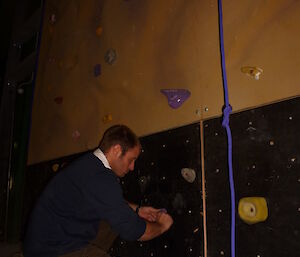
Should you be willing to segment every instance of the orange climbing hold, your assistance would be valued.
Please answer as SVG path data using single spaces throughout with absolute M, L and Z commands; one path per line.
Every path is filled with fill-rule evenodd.
M 110 114 L 108 114 L 104 116 L 102 120 L 103 120 L 103 123 L 107 123 L 112 121 L 112 115 Z
M 52 166 L 52 170 L 53 172 L 57 172 L 59 169 L 59 164 L 55 163 L 57 164 L 53 164 Z
M 96 30 L 96 34 L 97 36 L 101 36 L 101 35 L 103 31 L 103 29 L 100 25 Z

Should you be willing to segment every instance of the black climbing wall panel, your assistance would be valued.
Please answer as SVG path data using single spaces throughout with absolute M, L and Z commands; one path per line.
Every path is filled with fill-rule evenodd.
M 187 126 L 163 132 L 141 138 L 141 142 L 143 150 L 136 164 L 135 171 L 127 175 L 121 182 L 124 192 L 125 197 L 130 201 L 160 208 L 165 208 L 170 213 L 174 220 L 174 224 L 170 230 L 165 234 L 151 241 L 145 242 L 126 242 L 118 238 L 114 243 L 110 252 L 111 256 L 130 257 L 150 257 L 155 256 L 164 257 L 187 256 L 203 256 L 203 228 L 201 184 L 200 128 L 198 123 Z M 190 183 L 185 180 L 181 174 L 181 168 L 190 168 L 194 170 L 196 174 L 196 178 L 194 182 Z
M 236 197 L 236 211 L 239 198 L 251 196 L 261 196 L 267 198 L 269 213 L 269 217 L 265 222 L 249 225 L 243 222 L 237 214 L 236 219 L 236 256 L 251 257 L 277 257 L 300 256 L 300 97 L 290 100 L 234 114 L 230 118 L 230 125 L 232 130 L 233 144 L 233 163 Z M 230 191 L 228 178 L 227 157 L 227 139 L 226 132 L 221 125 L 221 118 L 209 120 L 204 123 L 207 209 L 208 249 L 208 257 L 230 256 Z

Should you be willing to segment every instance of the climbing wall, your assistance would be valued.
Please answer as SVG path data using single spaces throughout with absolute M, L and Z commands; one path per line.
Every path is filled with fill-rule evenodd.
M 300 202 L 299 198 L 300 176 L 300 97 L 234 114 L 230 117 L 233 140 L 233 164 L 236 200 L 236 244 L 237 256 L 265 257 L 300 256 L 300 250 Z M 167 257 L 186 256 L 195 257 L 204 256 L 204 237 L 203 212 L 201 166 L 201 153 L 200 124 L 197 123 L 143 137 L 141 141 L 143 150 L 136 164 L 135 170 L 120 180 L 126 198 L 130 201 L 144 205 L 151 205 L 157 208 L 164 208 L 174 217 L 174 223 L 170 231 L 158 238 L 148 242 L 128 242 L 117 238 L 110 250 L 110 255 L 114 257 L 151 257 L 156 256 Z M 204 152 L 207 240 L 207 252 L 210 257 L 230 256 L 230 197 L 227 160 L 227 140 L 221 118 L 208 119 L 203 123 L 204 135 Z M 29 213 L 33 203 L 48 180 L 79 155 L 73 155 L 59 159 L 28 166 L 26 174 L 25 209 L 24 215 Z M 268 214 L 267 219 L 251 224 L 244 222 L 240 217 L 238 211 L 238 203 L 244 197 L 263 197 L 267 200 Z M 248 217 L 261 218 L 257 214 L 260 209 L 258 204 L 255 211 L 248 213 Z
M 28 160 L 29 164 L 35 163 L 89 150 L 97 146 L 100 136 L 106 128 L 117 123 L 125 123 L 141 137 L 220 115 L 223 104 L 222 81 L 220 63 L 217 1 L 151 0 L 152 1 L 126 0 L 47 0 L 46 5 L 38 70 L 33 108 L 29 155 Z M 282 0 L 275 1 L 231 0 L 223 3 L 226 62 L 231 103 L 235 111 L 253 107 L 285 98 L 298 95 L 300 91 L 299 84 L 300 34 L 298 33 L 300 20 L 300 1 Z M 168 90 L 169 103 L 163 89 L 184 90 L 183 94 Z
M 271 256 L 275 257 L 300 255 L 300 200 L 299 196 L 300 188 L 300 97 L 294 99 L 238 113 L 231 115 L 230 122 L 233 139 L 233 164 L 236 198 L 236 208 L 238 212 L 238 201 L 245 197 L 266 197 L 268 208 L 268 217 L 265 221 L 253 224 L 246 223 L 240 219 L 237 213 L 236 218 L 236 256 L 245 256 L 262 257 Z M 227 161 L 227 136 L 221 125 L 222 118 L 210 119 L 204 123 L 205 149 L 205 166 L 207 205 L 208 253 L 210 257 L 230 256 L 230 194 Z M 247 217 L 258 216 L 254 213 L 249 213 Z

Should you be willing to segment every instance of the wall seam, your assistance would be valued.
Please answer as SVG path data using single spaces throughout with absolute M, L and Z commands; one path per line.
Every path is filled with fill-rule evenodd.
M 200 133 L 201 151 L 201 164 L 202 182 L 202 195 L 203 213 L 203 225 L 204 251 L 204 257 L 207 257 L 207 237 L 206 210 L 206 199 L 205 180 L 205 174 L 204 155 L 204 137 L 203 124 L 203 120 L 200 120 Z

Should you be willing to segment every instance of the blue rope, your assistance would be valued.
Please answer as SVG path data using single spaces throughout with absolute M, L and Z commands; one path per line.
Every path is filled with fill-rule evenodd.
M 227 80 L 225 61 L 224 41 L 223 32 L 223 25 L 222 4 L 222 0 L 218 0 L 219 14 L 219 22 L 220 44 L 221 55 L 222 67 L 222 74 L 224 90 L 225 106 L 223 113 L 223 119 L 222 126 L 226 129 L 228 144 L 228 159 L 229 173 L 229 177 L 231 196 L 231 257 L 235 257 L 235 198 L 234 181 L 233 177 L 232 156 L 232 139 L 231 130 L 229 124 L 229 117 L 232 111 L 232 108 L 229 103 Z

